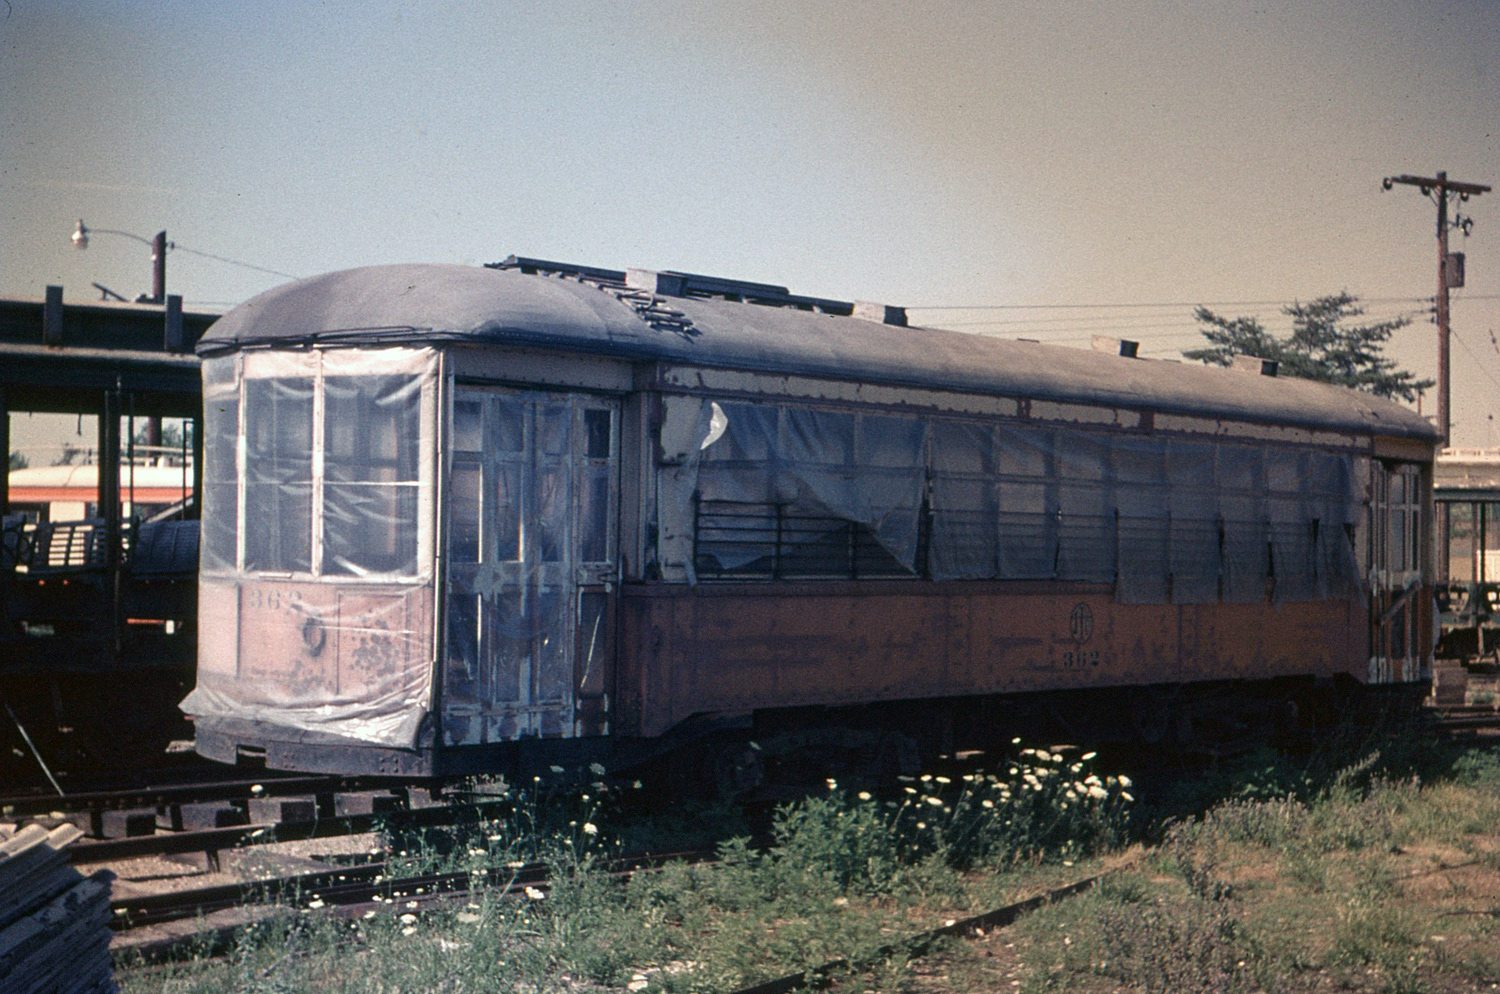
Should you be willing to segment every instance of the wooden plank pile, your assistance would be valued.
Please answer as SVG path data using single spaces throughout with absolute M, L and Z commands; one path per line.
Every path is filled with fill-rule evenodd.
M 115 994 L 109 945 L 110 896 L 113 874 L 103 869 L 86 878 L 68 864 L 64 848 L 83 833 L 72 824 L 50 830 L 31 824 L 0 843 L 0 990 L 10 994 Z

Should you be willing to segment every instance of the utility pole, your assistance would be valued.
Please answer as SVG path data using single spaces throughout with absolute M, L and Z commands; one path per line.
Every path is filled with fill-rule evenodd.
M 1449 288 L 1463 286 L 1464 257 L 1462 253 L 1449 254 L 1448 249 L 1448 230 L 1457 227 L 1467 236 L 1472 228 L 1472 219 L 1465 217 L 1455 208 L 1453 221 L 1449 221 L 1448 212 L 1449 194 L 1455 194 L 1461 202 L 1467 202 L 1470 198 L 1491 191 L 1491 186 L 1448 180 L 1446 172 L 1439 171 L 1434 178 L 1405 175 L 1383 178 L 1382 188 L 1388 192 L 1396 183 L 1417 186 L 1424 196 L 1432 197 L 1437 205 L 1438 271 L 1437 275 L 1436 318 L 1438 329 L 1438 355 L 1439 363 L 1437 416 L 1444 446 L 1450 445 L 1451 410 L 1450 403 L 1450 351 Z

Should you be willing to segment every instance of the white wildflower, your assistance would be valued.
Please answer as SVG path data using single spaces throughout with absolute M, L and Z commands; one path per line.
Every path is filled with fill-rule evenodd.
M 1069 768 L 1070 772 L 1075 773 L 1075 774 L 1081 772 L 1082 768 L 1082 763 L 1073 763 Z
M 1118 782 L 1120 786 L 1127 788 L 1133 785 L 1131 779 L 1127 776 L 1122 774 L 1118 776 Z
M 598 834 L 598 830 L 597 826 L 590 822 L 586 822 L 582 827 L 584 834 L 591 836 L 595 836 Z
M 1088 761 L 1093 759 L 1097 756 L 1097 752 L 1092 751 L 1082 755 L 1080 758 L 1083 761 Z
M 860 791 L 858 795 L 858 799 L 862 801 L 868 801 L 872 799 L 872 795 L 867 791 Z
M 399 919 L 403 924 L 410 925 L 415 923 L 419 920 L 415 914 L 406 913 L 401 915 Z
M 556 765 L 551 765 L 549 768 L 552 773 L 557 774 L 561 774 L 565 772 L 563 767 Z
M 402 929 L 402 934 L 408 936 L 415 934 L 418 929 L 414 926 L 408 926 Z
M 457 914 L 456 918 L 460 923 L 469 924 L 477 923 L 481 920 L 481 916 L 471 911 L 462 911 Z
M 1101 782 L 1097 776 L 1091 774 L 1085 778 L 1084 783 L 1090 785 L 1090 786 L 1099 785 Z
M 950 784 L 953 782 L 950 778 L 943 776 L 937 776 L 935 779 L 937 783 L 944 784 Z
M 527 885 L 524 890 L 526 897 L 532 900 L 541 900 L 545 898 L 545 893 L 541 890 L 535 887 Z
M 1018 744 L 1022 741 L 1020 737 L 1014 737 L 1011 741 L 1012 744 Z
M 933 777 L 931 774 L 925 774 L 920 777 L 921 782 L 928 782 L 932 781 Z
M 325 906 L 325 902 L 320 899 L 314 899 L 307 904 L 308 908 L 313 909 L 318 909 Z
M 1095 799 L 1107 799 L 1108 793 L 1103 787 L 1096 785 L 1089 785 L 1088 790 L 1089 796 Z
M 373 918 L 377 916 L 377 911 L 373 910 L 369 910 L 364 913 L 363 918 L 368 920 Z
M 936 797 L 924 797 L 924 799 L 930 806 L 939 807 L 943 806 L 943 803 L 941 799 Z
M 506 863 L 506 867 L 512 869 L 520 869 L 525 867 L 525 861 L 514 860 Z
M 1128 802 L 1133 802 L 1134 798 L 1129 792 L 1122 791 L 1120 795 L 1122 799 Z

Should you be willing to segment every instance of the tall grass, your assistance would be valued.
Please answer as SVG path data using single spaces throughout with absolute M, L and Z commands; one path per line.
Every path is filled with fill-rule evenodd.
M 770 847 L 756 849 L 742 832 L 721 841 L 717 865 L 674 865 L 625 880 L 605 872 L 606 861 L 640 825 L 615 825 L 620 790 L 607 785 L 600 770 L 585 786 L 563 789 L 538 780 L 506 792 L 507 811 L 442 836 L 397 836 L 392 872 L 468 867 L 480 883 L 489 869 L 544 861 L 551 869 L 551 885 L 503 899 L 498 889 L 477 886 L 466 905 L 419 915 L 399 898 L 351 924 L 304 913 L 246 930 L 228 961 L 199 960 L 162 971 L 128 971 L 120 977 L 126 992 L 316 991 L 334 994 L 396 994 L 403 991 L 572 990 L 581 985 L 682 992 L 722 989 L 838 959 L 859 963 L 930 918 L 972 903 L 966 874 L 1080 858 L 1121 838 L 1130 802 L 1128 779 L 1092 774 L 1092 756 L 1070 761 L 1059 753 L 1027 749 L 998 773 L 911 778 L 886 795 L 846 791 L 830 780 L 825 790 L 776 810 Z

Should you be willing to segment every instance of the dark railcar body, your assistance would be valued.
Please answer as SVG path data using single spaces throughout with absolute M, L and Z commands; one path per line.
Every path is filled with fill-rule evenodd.
M 1054 692 L 1286 679 L 1410 683 L 1425 679 L 1431 659 L 1431 424 L 1396 404 L 1315 383 L 909 327 L 899 309 L 792 296 L 781 288 L 666 273 L 616 272 L 513 259 L 503 267 L 381 266 L 303 280 L 260 296 L 225 316 L 203 339 L 207 439 L 198 690 L 185 702 L 205 756 L 263 756 L 269 766 L 424 773 L 503 767 L 519 758 L 610 750 L 629 756 L 706 729 L 794 710 Z

